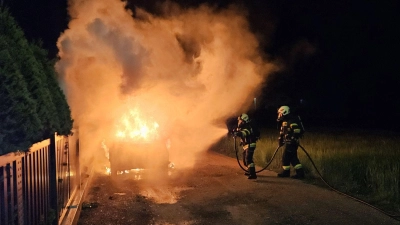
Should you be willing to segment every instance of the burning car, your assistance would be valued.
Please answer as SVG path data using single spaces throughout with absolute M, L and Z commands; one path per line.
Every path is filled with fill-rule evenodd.
M 136 108 L 125 113 L 117 124 L 117 128 L 111 142 L 106 146 L 102 146 L 106 151 L 106 155 L 109 160 L 109 173 L 113 176 L 119 174 L 128 173 L 133 170 L 152 169 L 158 169 L 167 171 L 171 166 L 169 159 L 170 139 L 159 134 L 159 124 L 149 117 L 145 120 Z

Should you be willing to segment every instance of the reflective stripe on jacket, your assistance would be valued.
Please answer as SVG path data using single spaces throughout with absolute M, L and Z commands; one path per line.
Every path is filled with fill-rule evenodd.
M 238 132 L 241 132 L 241 143 L 243 147 L 244 151 L 245 150 L 250 147 L 256 147 L 256 143 L 252 128 L 250 124 L 251 123 L 244 123 L 246 124 L 242 124 L 238 129 Z

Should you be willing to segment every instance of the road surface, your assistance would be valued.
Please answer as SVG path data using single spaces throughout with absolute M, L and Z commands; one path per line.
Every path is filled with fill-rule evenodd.
M 299 180 L 288 178 L 277 178 L 275 172 L 266 170 L 258 173 L 258 180 L 247 180 L 235 159 L 212 152 L 207 152 L 198 157 L 197 165 L 191 170 L 184 170 L 174 169 L 171 174 L 164 174 L 168 179 L 158 179 L 149 171 L 118 176 L 115 180 L 106 175 L 95 174 L 92 179 L 91 185 L 84 200 L 83 208 L 78 223 L 80 225 L 102 224 L 119 225 L 146 225 L 151 224 L 158 225 L 219 225 L 223 224 L 234 225 L 238 224 L 255 225 L 282 224 L 286 225 L 321 224 L 328 225 L 357 224 L 370 225 L 385 224 L 392 225 L 400 222 L 372 208 L 333 191 L 312 185 Z

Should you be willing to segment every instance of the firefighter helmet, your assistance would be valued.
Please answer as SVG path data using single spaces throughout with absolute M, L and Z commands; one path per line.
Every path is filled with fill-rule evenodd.
M 248 115 L 244 113 L 242 114 L 241 115 L 238 119 L 244 121 L 246 123 L 248 123 L 250 120 Z
M 280 121 L 282 118 L 290 113 L 290 108 L 287 106 L 281 106 L 278 110 L 278 119 L 276 120 Z

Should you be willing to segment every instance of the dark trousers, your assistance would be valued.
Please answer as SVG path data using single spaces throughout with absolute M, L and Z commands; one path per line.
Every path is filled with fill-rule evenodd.
M 254 153 L 255 149 L 254 147 L 251 147 L 247 148 L 247 149 L 243 151 L 243 163 L 246 167 L 251 164 L 254 163 L 253 158 Z
M 285 166 L 290 166 L 290 163 L 293 167 L 296 166 L 298 164 L 300 164 L 300 162 L 297 155 L 298 145 L 297 143 L 286 143 L 284 149 L 282 159 L 282 165 Z

